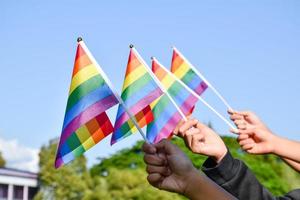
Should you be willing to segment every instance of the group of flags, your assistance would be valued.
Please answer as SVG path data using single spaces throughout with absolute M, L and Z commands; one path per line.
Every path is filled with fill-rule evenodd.
M 92 55 L 81 38 L 79 38 L 67 104 L 62 131 L 56 154 L 55 167 L 57 168 L 71 161 L 85 152 L 111 133 L 111 145 L 119 141 L 137 131 L 141 133 L 145 140 L 151 143 L 156 143 L 165 138 L 171 137 L 173 131 L 181 120 L 186 120 L 187 115 L 191 114 L 198 100 L 203 101 L 200 96 L 210 85 L 177 49 L 173 47 L 173 54 L 170 72 L 158 62 L 156 58 L 152 58 L 152 68 L 150 69 L 134 47 L 131 45 L 128 62 L 121 95 L 116 92 L 112 84 Z M 119 103 L 116 119 L 113 126 L 106 112 L 106 111 Z M 141 129 L 146 126 L 146 136 Z

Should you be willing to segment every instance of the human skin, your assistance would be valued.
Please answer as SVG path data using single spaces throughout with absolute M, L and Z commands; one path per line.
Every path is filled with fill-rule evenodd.
M 194 153 L 195 153 L 208 156 L 213 158 L 217 163 L 225 156 L 228 150 L 227 150 L 226 146 L 220 136 L 211 129 L 197 120 L 195 119 L 189 119 L 189 120 L 181 124 L 178 130 L 177 135 L 183 138 L 185 142 L 187 147 Z
M 251 154 L 266 154 L 271 153 L 276 155 L 282 158 L 286 163 L 299 172 L 300 172 L 300 142 L 289 140 L 279 136 L 273 133 L 253 112 L 249 111 L 232 111 L 228 111 L 228 112 L 232 121 L 234 122 L 238 129 L 230 131 L 239 135 L 237 139 L 242 149 Z
M 223 200 L 232 199 L 236 199 L 212 181 L 202 173 L 195 168 L 192 163 L 186 156 L 178 147 L 167 140 L 163 140 L 156 144 L 152 144 L 144 143 L 142 149 L 145 153 L 144 160 L 147 166 L 146 170 L 148 173 L 147 181 L 153 186 L 160 189 L 181 194 L 192 200 L 217 199 Z

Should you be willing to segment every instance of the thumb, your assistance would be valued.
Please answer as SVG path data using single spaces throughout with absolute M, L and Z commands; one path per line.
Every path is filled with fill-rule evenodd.
M 154 144 L 154 145 L 158 151 L 162 151 L 161 150 L 165 152 L 165 153 L 170 155 L 172 154 L 176 154 L 177 150 L 178 151 L 177 147 L 168 140 L 166 139 L 164 139 L 159 142 L 160 143 Z
M 256 148 L 255 147 L 251 147 L 253 148 L 246 150 L 247 153 L 253 154 L 257 154 L 258 152 Z

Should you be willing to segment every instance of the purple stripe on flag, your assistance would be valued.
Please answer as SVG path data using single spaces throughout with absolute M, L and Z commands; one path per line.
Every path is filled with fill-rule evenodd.
M 164 127 L 160 130 L 159 135 L 157 135 L 154 141 L 154 143 L 158 143 L 160 141 L 165 138 L 167 138 L 171 135 L 173 130 L 175 129 L 177 125 L 180 121 L 182 118 L 180 114 L 178 113 L 180 112 L 176 112 L 168 121 Z
M 55 163 L 55 167 L 56 169 L 60 167 L 63 163 L 62 158 L 60 157 L 58 158 L 56 158 Z
M 195 92 L 199 95 L 201 95 L 208 87 L 208 86 L 204 81 L 200 81 L 202 82 L 196 87 Z
M 75 131 L 83 125 L 101 113 L 104 112 L 111 107 L 117 104 L 118 102 L 115 96 L 113 95 L 109 95 L 111 96 L 106 97 L 103 99 L 92 105 L 85 110 L 72 120 L 64 130 L 63 130 L 60 141 L 60 144 L 63 144 L 68 137 Z
M 186 115 L 190 114 L 191 110 L 197 102 L 198 100 L 199 99 L 192 94 L 189 95 L 189 96 L 183 103 L 180 107 L 180 110 L 182 110 L 183 114 Z
M 156 99 L 162 95 L 162 92 L 160 88 L 157 88 L 154 90 L 148 95 L 143 98 L 130 108 L 129 109 L 132 115 L 135 115 L 142 110 L 147 106 L 153 102 Z M 129 115 L 124 111 L 118 119 L 116 120 L 115 125 L 115 130 L 119 128 L 129 119 Z

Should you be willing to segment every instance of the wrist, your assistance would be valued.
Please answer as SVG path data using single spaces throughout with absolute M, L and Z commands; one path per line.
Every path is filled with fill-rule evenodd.
M 196 168 L 189 173 L 190 175 L 185 179 L 186 185 L 182 194 L 183 195 L 189 199 L 195 199 L 195 198 L 197 195 L 198 189 L 199 191 L 198 184 L 202 182 L 202 177 L 199 171 Z
M 282 145 L 281 145 L 284 139 L 278 136 L 274 135 L 273 140 L 272 138 L 273 142 L 273 146 L 271 154 L 272 153 L 277 155 L 281 155 L 281 151 Z
M 222 161 L 220 160 L 224 160 L 223 159 L 227 153 L 228 151 L 228 150 L 225 146 L 224 150 L 220 151 L 220 153 L 215 156 L 212 156 L 212 157 L 216 163 L 220 163 Z

